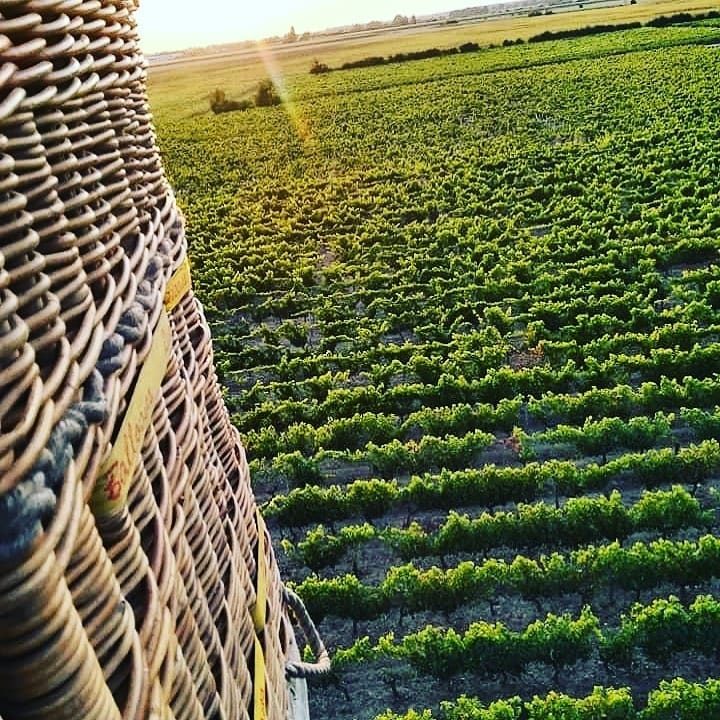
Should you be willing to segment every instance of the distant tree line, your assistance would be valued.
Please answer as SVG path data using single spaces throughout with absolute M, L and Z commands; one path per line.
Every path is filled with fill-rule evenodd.
M 532 43 L 573 38 L 598 34 L 636 29 L 643 27 L 641 22 L 629 22 L 631 23 L 609 24 L 602 24 L 587 26 L 575 29 L 555 31 L 545 31 L 529 38 L 527 42 Z
M 370 56 L 354 61 L 345 62 L 338 68 L 331 68 L 315 59 L 310 70 L 310 74 L 320 74 L 330 72 L 334 70 L 345 70 L 399 63 L 410 61 L 447 56 L 462 53 L 476 52 L 481 49 L 480 44 L 473 42 L 466 42 L 459 46 L 444 49 L 434 48 L 428 48 L 423 50 L 398 53 L 387 56 Z M 505 46 L 524 43 L 523 39 L 519 38 L 515 40 L 507 40 L 502 44 Z
M 646 23 L 647 26 L 660 28 L 672 25 L 720 18 L 720 11 L 716 10 L 712 10 L 705 13 L 699 13 L 695 14 L 687 13 L 679 13 L 668 16 L 662 15 Z
M 644 26 L 639 22 L 629 22 L 631 23 L 608 24 L 602 24 L 587 26 L 571 30 L 547 31 L 533 36 L 528 39 L 529 43 L 578 37 L 618 31 L 637 29 Z M 689 13 L 679 13 L 668 16 L 659 16 L 645 23 L 645 27 L 663 28 L 674 25 L 705 20 L 720 18 L 720 11 L 712 11 L 705 13 L 699 13 L 694 15 Z

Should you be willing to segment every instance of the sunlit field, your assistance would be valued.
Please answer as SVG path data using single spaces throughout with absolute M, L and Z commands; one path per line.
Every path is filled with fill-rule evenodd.
M 210 321 L 227 401 L 251 459 L 254 487 L 272 533 L 284 576 L 304 599 L 334 657 L 331 677 L 310 686 L 312 717 L 404 720 L 716 720 L 720 715 L 720 549 L 718 511 L 720 480 L 720 84 L 720 25 L 715 21 L 491 48 L 424 60 L 310 76 L 313 58 L 333 66 L 362 57 L 473 42 L 483 45 L 554 30 L 712 8 L 701 2 L 639 3 L 633 6 L 465 25 L 268 55 L 227 57 L 150 69 L 151 102 L 168 175 L 186 216 L 194 285 Z M 273 79 L 285 102 L 215 116 L 206 98 L 217 87 L 240 99 L 265 77 Z

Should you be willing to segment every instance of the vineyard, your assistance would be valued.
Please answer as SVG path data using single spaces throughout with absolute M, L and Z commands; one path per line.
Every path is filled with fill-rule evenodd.
M 255 484 L 284 574 L 309 608 L 334 657 L 331 676 L 310 689 L 313 717 L 370 720 L 718 720 L 720 707 L 720 336 L 720 25 L 716 21 L 494 48 L 407 63 L 317 75 L 268 67 L 285 99 L 281 105 L 216 116 L 196 108 L 200 91 L 181 82 L 156 88 L 158 134 L 168 172 L 187 219 L 194 285 L 210 321 L 227 401 L 247 448 Z

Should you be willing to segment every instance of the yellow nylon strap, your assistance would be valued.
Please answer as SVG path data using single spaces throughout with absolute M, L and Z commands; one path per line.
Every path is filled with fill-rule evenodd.
M 253 720 L 267 720 L 266 674 L 265 662 L 261 643 L 259 639 L 255 637 L 255 656 L 254 679 L 254 711 Z
M 267 594 L 267 571 L 266 548 L 266 539 L 265 522 L 258 508 L 256 511 L 256 518 L 258 535 L 256 569 L 256 603 L 252 611 L 253 620 L 256 632 L 261 632 L 265 626 L 266 622 Z
M 141 369 L 131 398 L 121 425 L 109 456 L 101 468 L 90 501 L 93 512 L 98 516 L 106 516 L 116 514 L 126 505 L 129 488 L 138 460 L 144 437 L 147 431 L 167 368 L 172 342 L 170 324 L 167 316 L 163 311 L 159 318 L 150 350 Z
M 165 308 L 168 313 L 172 311 L 179 303 L 182 298 L 190 291 L 192 285 L 189 261 L 186 257 L 170 279 L 167 286 L 164 301 Z

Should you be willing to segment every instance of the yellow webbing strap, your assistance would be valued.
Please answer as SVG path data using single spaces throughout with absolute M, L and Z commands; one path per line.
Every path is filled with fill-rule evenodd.
M 170 279 L 167 286 L 164 301 L 165 310 L 169 313 L 177 306 L 180 301 L 190 290 L 192 285 L 189 261 L 186 257 Z
M 127 407 L 122 423 L 108 458 L 101 468 L 91 499 L 91 508 L 97 516 L 106 516 L 116 514 L 126 505 L 129 488 L 138 460 L 144 437 L 149 426 L 169 360 L 172 342 L 170 324 L 167 316 L 164 312 L 160 314 L 150 350 L 139 373 L 132 396 Z
M 266 676 L 265 662 L 262 647 L 260 640 L 256 636 L 255 641 L 254 693 L 254 711 L 253 720 L 267 720 Z
M 265 524 L 259 509 L 256 509 L 256 518 L 258 535 L 256 569 L 256 602 L 252 612 L 253 619 L 256 632 L 261 632 L 265 626 L 266 622 L 267 594 L 267 580 L 266 537 Z

